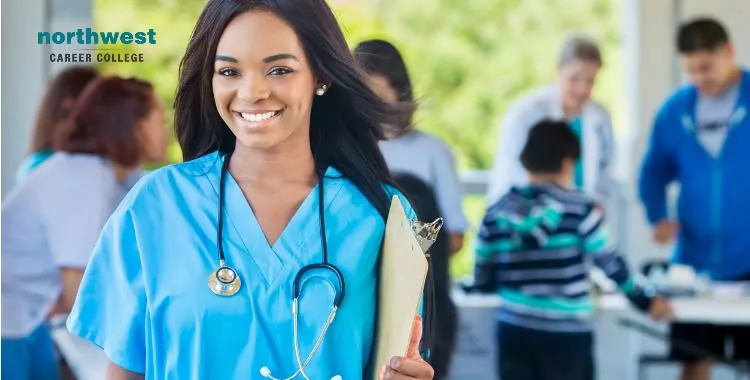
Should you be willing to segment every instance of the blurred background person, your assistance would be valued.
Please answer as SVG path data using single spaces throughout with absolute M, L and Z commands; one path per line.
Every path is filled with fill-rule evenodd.
M 557 69 L 557 83 L 532 92 L 511 104 L 505 114 L 500 126 L 498 147 L 490 173 L 488 187 L 488 204 L 494 203 L 514 185 L 523 185 L 528 179 L 528 174 L 520 162 L 520 154 L 526 140 L 529 129 L 539 121 L 549 118 L 566 120 L 578 137 L 582 147 L 581 156 L 576 162 L 573 187 L 583 190 L 601 201 L 606 199 L 610 182 L 609 173 L 614 156 L 613 132 L 610 114 L 604 107 L 590 97 L 603 62 L 601 53 L 597 43 L 588 37 L 578 34 L 572 34 L 565 40 L 560 53 Z
M 450 297 L 450 289 L 449 266 L 451 253 L 447 236 L 445 230 L 441 230 L 434 244 L 430 249 L 431 267 L 434 284 L 435 315 L 433 331 L 434 342 L 429 361 L 435 371 L 434 380 L 447 379 L 450 371 L 450 366 L 456 339 L 458 320 L 457 310 Z M 394 173 L 393 177 L 396 183 L 408 198 L 417 215 L 418 219 L 424 221 L 433 221 L 442 215 L 434 192 L 426 183 L 414 175 L 406 173 Z
M 124 196 L 139 178 L 142 165 L 147 162 L 164 162 L 169 135 L 164 120 L 164 108 L 148 82 L 111 77 L 92 81 L 84 90 L 73 106 L 70 116 L 62 125 L 54 127 L 52 148 L 56 152 L 11 191 L 2 204 L 2 320 L 2 378 L 17 380 L 59 378 L 47 321 L 51 314 L 68 312 L 73 304 L 84 270 L 104 224 Z
M 686 72 L 691 83 L 674 91 L 662 105 L 654 118 L 649 147 L 642 164 L 639 183 L 639 191 L 648 222 L 653 226 L 653 239 L 661 245 L 677 240 L 672 262 L 689 266 L 697 273 L 713 281 L 731 282 L 750 281 L 750 235 L 746 232 L 750 221 L 750 177 L 750 118 L 746 115 L 750 107 L 750 71 L 742 69 L 737 63 L 735 49 L 724 26 L 712 18 L 698 18 L 684 23 L 678 30 L 676 42 Z M 712 359 L 750 360 L 750 325 L 718 325 L 694 323 L 676 323 L 671 326 L 671 336 L 704 348 L 713 354 L 714 358 L 688 353 L 675 347 L 671 348 L 671 356 L 684 363 L 682 380 L 706 380 L 710 378 Z M 680 188 L 676 220 L 667 213 L 667 187 L 673 182 L 679 182 Z M 733 350 L 726 349 L 730 342 Z
M 437 137 L 414 128 L 413 117 L 417 107 L 408 71 L 401 55 L 395 46 L 386 41 L 374 39 L 360 42 L 354 50 L 354 54 L 369 76 L 370 84 L 376 93 L 392 105 L 404 115 L 398 125 L 388 126 L 387 140 L 380 143 L 381 150 L 391 171 L 395 173 L 399 172 L 412 173 L 427 183 L 435 192 L 439 206 L 445 220 L 445 227 L 449 233 L 449 246 L 452 253 L 459 251 L 463 245 L 465 232 L 469 225 L 462 208 L 461 186 L 457 171 L 453 154 L 448 146 Z
M 496 315 L 499 377 L 504 380 L 591 380 L 596 379 L 594 321 L 597 303 L 592 297 L 588 268 L 593 265 L 600 268 L 614 283 L 636 310 L 647 312 L 656 320 L 671 319 L 672 309 L 670 303 L 654 292 L 652 286 L 630 271 L 628 262 L 610 238 L 609 229 L 602 206 L 591 197 L 572 188 L 576 163 L 580 157 L 581 145 L 566 120 L 543 120 L 531 127 L 519 159 L 530 175 L 527 184 L 514 186 L 486 211 L 478 236 L 474 290 L 499 294 L 502 301 Z
M 48 85 L 45 93 L 37 112 L 31 142 L 30 152 L 19 167 L 16 176 L 17 183 L 22 180 L 34 169 L 40 165 L 53 154 L 52 141 L 55 129 L 68 115 L 76 99 L 88 83 L 100 75 L 94 67 L 86 66 L 74 66 L 60 72 Z

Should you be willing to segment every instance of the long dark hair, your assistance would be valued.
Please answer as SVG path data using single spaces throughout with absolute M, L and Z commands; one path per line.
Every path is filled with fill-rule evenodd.
M 384 138 L 383 125 L 391 124 L 397 116 L 389 105 L 379 98 L 366 84 L 366 75 L 353 58 L 342 32 L 331 10 L 324 0 L 210 0 L 199 17 L 191 39 L 180 65 L 179 86 L 175 102 L 175 131 L 182 150 L 183 160 L 191 160 L 217 150 L 223 153 L 230 153 L 235 148 L 235 137 L 220 116 L 214 102 L 212 84 L 214 58 L 219 40 L 225 28 L 234 17 L 247 11 L 259 9 L 270 11 L 288 22 L 295 31 L 304 49 L 316 77 L 331 85 L 324 96 L 315 97 L 312 106 L 310 132 L 311 147 L 318 171 L 330 165 L 335 167 L 358 188 L 385 219 L 390 205 L 390 199 L 384 189 L 384 184 L 395 186 L 377 142 Z
M 402 56 L 396 47 L 389 42 L 378 39 L 373 39 L 360 42 L 354 49 L 354 56 L 367 73 L 371 75 L 381 75 L 387 80 L 396 93 L 398 103 L 394 106 L 399 109 L 398 115 L 401 118 L 395 126 L 403 131 L 411 128 L 413 116 L 417 108 L 417 103 L 414 98 L 412 85 L 406 65 Z

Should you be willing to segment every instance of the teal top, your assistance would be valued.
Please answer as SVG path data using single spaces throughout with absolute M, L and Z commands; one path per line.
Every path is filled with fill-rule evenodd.
M 102 348 L 112 362 L 125 369 L 145 375 L 145 379 L 263 379 L 260 373 L 270 372 L 276 377 L 298 379 L 293 332 L 298 328 L 299 352 L 303 359 L 311 352 L 330 312 L 334 293 L 328 271 L 314 271 L 306 276 L 299 302 L 298 326 L 294 326 L 291 300 L 294 278 L 303 266 L 322 261 L 322 247 L 319 229 L 317 189 L 310 192 L 276 241 L 270 244 L 237 182 L 229 174 L 225 180 L 225 227 L 222 239 L 227 261 L 238 273 L 242 282 L 238 293 L 231 297 L 219 297 L 209 289 L 207 280 L 218 264 L 216 238 L 219 183 L 224 156 L 215 152 L 194 160 L 162 167 L 148 174 L 134 186 L 105 225 L 88 264 L 73 308 L 66 324 L 70 331 Z M 362 379 L 375 335 L 376 265 L 385 232 L 385 221 L 358 188 L 335 168 L 329 167 L 326 172 L 324 209 L 330 262 L 339 268 L 346 284 L 346 295 L 316 354 L 304 370 L 310 379 L 330 379 L 336 374 L 345 379 Z M 407 217 L 412 220 L 417 216 L 402 193 L 388 189 L 402 199 Z
M 581 156 L 577 161 L 575 165 L 574 174 L 574 184 L 577 189 L 582 189 L 584 185 L 583 178 L 583 168 L 582 164 L 583 160 L 583 149 L 581 149 Z M 583 147 L 583 140 L 582 136 L 583 124 L 582 119 L 579 115 L 577 117 L 569 121 L 570 128 L 574 131 L 579 140 L 579 142 Z
M 42 151 L 33 153 L 25 158 L 21 164 L 16 174 L 16 181 L 19 182 L 23 180 L 29 173 L 45 162 L 48 158 L 52 156 L 54 152 L 50 150 L 46 151 Z

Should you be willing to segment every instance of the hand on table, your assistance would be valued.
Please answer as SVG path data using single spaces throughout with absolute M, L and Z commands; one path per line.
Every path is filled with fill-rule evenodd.
M 671 303 L 667 300 L 661 296 L 657 296 L 652 299 L 651 304 L 649 311 L 650 316 L 655 320 L 660 321 L 673 319 L 674 315 Z
M 426 380 L 431 380 L 434 376 L 434 369 L 420 357 L 419 350 L 419 345 L 422 334 L 422 322 L 421 317 L 416 317 L 414 321 L 411 337 L 407 353 L 405 357 L 395 357 L 391 359 L 390 363 L 381 369 L 380 376 L 380 380 L 407 380 L 411 379 Z

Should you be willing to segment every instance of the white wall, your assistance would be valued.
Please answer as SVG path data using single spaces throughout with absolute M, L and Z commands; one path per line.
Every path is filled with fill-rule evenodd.
M 29 137 L 37 106 L 47 79 L 48 63 L 46 48 L 37 46 L 36 37 L 38 32 L 46 29 L 47 2 L 43 0 L 10 0 L 2 4 L 2 93 L 1 99 L 2 105 L 1 123 L 2 127 L 1 164 L 2 186 L 1 190 L 3 197 L 15 182 L 15 172 L 24 155 L 28 151 Z
M 69 65 L 64 63 L 49 63 L 50 47 L 37 45 L 37 33 L 41 31 L 67 31 L 90 26 L 92 17 L 92 5 L 90 0 L 11 0 L 3 1 L 2 24 L 2 113 L 2 158 L 2 185 L 1 192 L 4 197 L 15 183 L 15 172 L 29 149 L 30 138 L 37 110 L 44 92 L 46 84 L 50 77 Z

